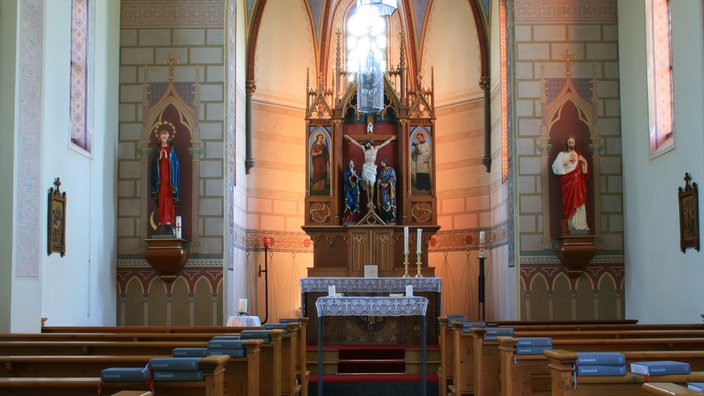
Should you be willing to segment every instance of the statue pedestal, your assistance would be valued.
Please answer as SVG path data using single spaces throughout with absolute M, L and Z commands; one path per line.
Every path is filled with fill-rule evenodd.
M 174 280 L 177 274 L 185 264 L 189 257 L 189 253 L 185 246 L 185 240 L 178 238 L 150 238 L 145 240 L 148 246 L 144 254 L 146 260 L 159 274 L 160 278 L 166 282 L 170 282 Z
M 581 276 L 585 268 L 596 254 L 596 248 L 593 242 L 594 235 L 563 235 L 558 238 L 558 244 L 556 248 L 556 254 L 561 263 L 567 268 L 568 276 L 575 278 Z

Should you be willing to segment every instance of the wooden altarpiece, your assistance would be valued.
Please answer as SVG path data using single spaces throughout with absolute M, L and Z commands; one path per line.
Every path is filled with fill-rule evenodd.
M 379 277 L 403 276 L 405 271 L 404 242 L 404 227 L 409 226 L 410 276 L 417 276 L 417 229 L 422 228 L 420 263 L 420 273 L 424 276 L 434 276 L 434 269 L 428 267 L 428 245 L 433 235 L 438 231 L 435 186 L 435 122 L 432 74 L 430 88 L 424 88 L 420 77 L 412 78 L 416 83 L 409 87 L 402 49 L 400 65 L 386 72 L 384 78 L 384 108 L 375 114 L 364 114 L 357 110 L 357 81 L 345 82 L 351 74 L 341 70 L 339 58 L 336 67 L 334 89 L 325 87 L 325 79 L 320 75 L 316 87 L 310 87 L 310 75 L 307 80 L 306 142 L 308 159 L 306 170 L 305 224 L 302 228 L 310 237 L 314 246 L 314 266 L 308 269 L 308 276 L 345 277 L 364 276 L 365 265 L 376 265 Z M 383 221 L 377 210 L 368 209 L 365 191 L 361 191 L 361 202 L 359 216 L 353 222 L 343 216 L 345 199 L 342 174 L 348 169 L 348 160 L 353 160 L 357 173 L 361 176 L 365 158 L 363 149 L 347 140 L 345 134 L 361 144 L 369 139 L 378 149 L 375 164 L 385 159 L 396 172 L 396 221 Z M 422 169 L 416 166 L 421 157 L 417 155 L 416 146 L 425 143 L 426 166 Z M 396 138 L 382 147 L 392 137 Z

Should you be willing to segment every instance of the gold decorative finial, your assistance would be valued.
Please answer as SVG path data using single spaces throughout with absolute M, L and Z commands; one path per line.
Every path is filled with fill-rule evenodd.
M 571 62 L 572 62 L 576 59 L 576 55 L 572 53 L 571 54 L 569 49 L 566 49 L 564 53 L 560 56 L 562 60 L 566 62 L 566 76 L 571 76 Z
M 174 79 L 174 65 L 179 64 L 180 64 L 180 59 L 179 59 L 175 57 L 173 51 L 168 58 L 165 58 L 163 63 L 169 65 L 169 81 L 173 81 Z

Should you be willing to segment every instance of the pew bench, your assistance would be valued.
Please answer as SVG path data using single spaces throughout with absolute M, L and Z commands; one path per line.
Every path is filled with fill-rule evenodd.
M 701 395 L 701 393 L 695 391 L 687 388 L 683 386 L 672 383 L 653 383 L 649 382 L 642 385 L 642 389 L 651 395 L 658 396 L 678 396 L 697 395 Z
M 149 360 L 157 356 L 145 355 L 116 355 L 112 356 L 92 355 L 64 356 L 54 355 L 56 356 L 0 356 L 0 377 L 6 378 L 33 377 L 99 377 L 102 370 L 106 368 L 117 367 L 141 367 L 146 366 Z M 244 342 L 245 357 L 239 358 L 230 358 L 225 365 L 224 383 L 225 389 L 225 395 L 240 396 L 259 396 L 260 360 L 260 347 L 263 341 L 259 340 L 249 340 Z
M 501 345 L 501 366 L 500 387 L 502 396 L 527 396 L 550 392 L 550 373 L 549 361 L 546 355 L 516 355 L 505 345 Z M 627 368 L 631 362 L 649 360 L 672 360 L 689 362 L 692 370 L 699 371 L 704 370 L 704 351 L 618 351 L 625 355 Z M 578 383 L 585 377 L 578 377 Z
M 103 382 L 99 377 L 6 377 L 0 378 L 0 393 L 7 396 L 62 396 L 69 395 L 74 396 L 95 396 L 99 391 L 103 394 L 111 394 L 121 390 L 143 390 L 148 385 L 143 382 Z M 200 366 L 204 373 L 204 381 L 183 381 L 155 382 L 154 387 L 160 395 L 173 396 L 224 396 L 224 380 L 225 366 L 231 357 L 222 355 L 214 355 L 199 359 Z
M 588 396 L 621 395 L 625 396 L 638 395 L 648 395 L 647 391 L 643 390 L 643 385 L 648 382 L 663 382 L 681 384 L 689 382 L 704 382 L 704 371 L 693 371 L 687 375 L 675 375 L 647 376 L 631 373 L 629 370 L 625 376 L 614 376 L 574 377 L 574 369 L 577 357 L 577 353 L 558 349 L 559 350 L 545 350 L 544 354 L 549 360 L 551 391 L 551 396 Z M 661 359 L 658 351 L 649 354 L 644 352 L 642 356 L 643 360 L 656 360 Z
M 641 335 L 647 335 L 653 338 L 630 336 L 631 331 L 620 333 L 616 331 L 609 331 L 599 332 L 594 331 L 581 333 L 593 338 L 574 338 L 579 332 L 567 332 L 564 339 L 559 337 L 558 333 L 548 333 L 553 335 L 553 348 L 580 351 L 648 351 L 704 349 L 704 334 L 689 334 L 685 337 L 668 337 L 673 334 L 682 335 L 678 332 L 674 333 L 649 331 Z M 473 393 L 477 395 L 489 395 L 498 394 L 501 388 L 500 376 L 501 370 L 500 341 L 484 341 L 485 328 L 473 328 L 471 333 L 461 333 L 461 329 L 455 329 L 457 337 L 472 337 L 473 341 L 471 347 L 466 346 L 468 342 L 456 341 L 456 345 L 463 345 L 463 348 L 471 348 L 472 352 L 462 351 L 454 353 L 473 356 L 472 368 L 462 360 L 455 368 L 455 382 L 469 386 L 467 377 L 472 378 L 474 386 Z M 530 337 L 545 336 L 543 331 L 533 332 L 515 332 L 514 341 L 519 335 Z M 467 391 L 462 387 L 462 393 L 472 393 L 472 390 Z
M 0 341 L 20 340 L 35 341 L 59 340 L 104 341 L 110 340 L 155 341 L 205 341 L 217 335 L 237 335 L 241 330 L 250 329 L 262 330 L 264 326 L 110 326 L 46 326 L 43 322 L 41 334 L 9 335 L 0 335 Z M 284 334 L 282 338 L 282 362 L 281 395 L 298 395 L 307 396 L 309 372 L 307 368 L 305 342 L 307 335 L 308 317 L 301 317 L 293 324 L 289 323 L 288 334 Z M 92 346 L 86 345 L 86 354 Z M 3 350 L 0 345 L 0 354 L 6 354 Z M 98 349 L 97 345 L 92 349 Z

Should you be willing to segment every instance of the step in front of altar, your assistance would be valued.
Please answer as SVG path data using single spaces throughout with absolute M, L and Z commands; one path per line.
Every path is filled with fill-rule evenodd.
M 416 345 L 332 345 L 323 347 L 323 371 L 325 375 L 335 375 L 386 374 L 419 375 L 421 371 L 420 346 Z M 440 356 L 440 350 L 438 345 L 427 345 L 427 374 L 436 374 L 439 368 Z M 317 347 L 307 346 L 307 367 L 312 375 L 316 375 L 318 367 L 317 362 Z M 361 363 L 366 361 L 371 367 L 372 363 L 378 370 L 364 369 L 358 368 Z
M 325 384 L 325 394 L 339 396 L 357 396 L 361 395 L 368 396 L 406 395 L 411 396 L 420 394 L 419 385 L 421 378 L 419 374 L 338 374 L 336 375 L 325 375 L 323 379 Z M 436 374 L 426 375 L 426 396 L 438 396 L 438 377 Z M 309 382 L 308 395 L 318 395 L 318 379 L 316 375 L 309 376 Z

